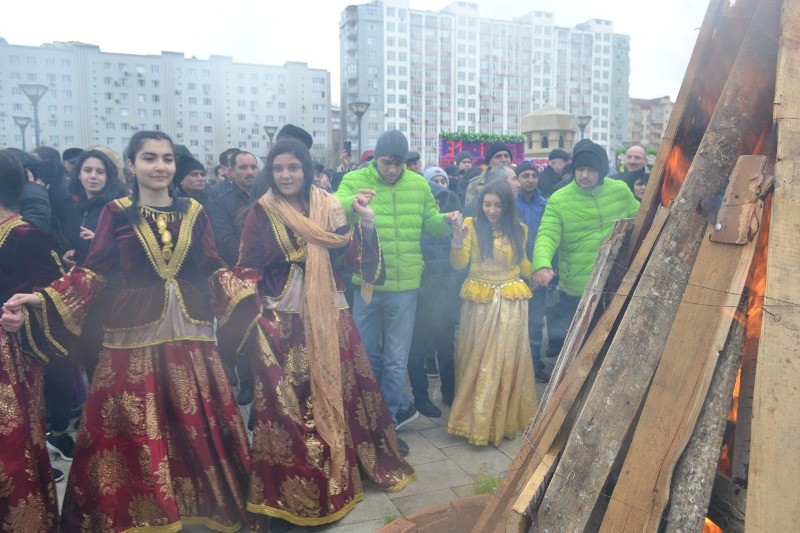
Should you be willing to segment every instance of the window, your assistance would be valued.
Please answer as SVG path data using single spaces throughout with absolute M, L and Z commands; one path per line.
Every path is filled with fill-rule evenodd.
M 159 102 L 160 102 L 160 95 L 152 95 L 152 102 L 156 103 Z

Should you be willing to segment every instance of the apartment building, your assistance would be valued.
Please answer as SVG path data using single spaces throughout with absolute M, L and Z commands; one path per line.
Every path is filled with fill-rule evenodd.
M 282 66 L 237 63 L 229 56 L 213 56 L 205 61 L 176 52 L 163 52 L 159 55 L 137 55 L 102 52 L 97 45 L 74 42 L 56 42 L 35 47 L 11 45 L 0 37 L 0 146 L 22 147 L 22 133 L 12 117 L 33 117 L 33 106 L 20 87 L 23 83 L 41 85 L 47 89 L 38 106 L 40 142 L 58 149 L 104 145 L 122 153 L 131 135 L 138 130 L 163 130 L 178 143 L 186 145 L 199 160 L 210 166 L 216 163 L 219 152 L 229 147 L 237 147 L 260 156 L 266 155 L 270 143 L 264 127 L 292 123 L 309 131 L 314 138 L 315 152 L 324 152 L 331 147 L 331 103 L 330 72 L 310 67 L 306 63 L 288 62 Z M 32 123 L 25 131 L 27 149 L 34 147 L 35 128 Z
M 629 102 L 629 122 L 626 140 L 630 143 L 639 144 L 650 150 L 657 150 L 665 133 L 674 104 L 668 95 L 653 99 L 645 99 L 631 98 Z
M 362 149 L 372 148 L 381 131 L 395 127 L 408 135 L 412 149 L 420 151 L 427 162 L 436 160 L 439 131 L 448 131 L 519 134 L 521 117 L 549 104 L 577 115 L 592 115 L 592 120 L 586 130 L 586 136 L 610 149 L 623 144 L 627 131 L 629 60 L 629 37 L 613 33 L 613 22 L 594 18 L 572 29 L 556 26 L 553 13 L 533 11 L 509 20 L 480 17 L 477 2 L 455 1 L 438 12 L 410 9 L 408 0 L 387 0 L 346 7 L 340 18 L 342 137 L 358 144 L 358 119 L 349 109 L 354 101 L 370 104 L 361 121 Z

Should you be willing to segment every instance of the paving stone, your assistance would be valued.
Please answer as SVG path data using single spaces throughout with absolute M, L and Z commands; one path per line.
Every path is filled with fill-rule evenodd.
M 389 499 L 388 494 L 373 487 L 364 486 L 364 498 L 361 502 L 357 503 L 353 510 L 336 523 L 341 525 L 350 524 L 356 524 L 380 519 L 383 520 L 386 516 L 393 515 L 399 516 L 404 513 L 399 512 L 398 507 Z
M 460 446 L 450 447 L 443 449 L 444 453 L 464 471 L 476 479 L 485 476 L 498 477 L 505 473 L 512 461 L 505 453 L 491 446 L 475 446 L 466 444 Z
M 463 485 L 449 488 L 460 498 L 469 497 L 475 495 L 474 491 L 475 487 L 473 482 L 469 484 Z
M 406 459 L 408 463 L 416 468 L 416 466 L 447 459 L 447 456 L 443 453 L 419 432 L 415 431 L 404 434 L 401 434 L 401 438 L 409 445 L 410 452 Z
M 430 429 L 421 431 L 419 432 L 436 447 L 442 449 L 449 447 L 461 445 L 465 444 L 467 442 L 465 438 L 447 433 L 444 427 Z
M 515 439 L 511 440 L 504 439 L 499 446 L 495 447 L 497 449 L 502 452 L 513 461 L 520 451 L 523 445 L 529 445 L 528 442 L 523 435 L 518 435 Z
M 449 488 L 445 488 L 427 492 L 400 497 L 393 500 L 394 504 L 403 516 L 407 516 L 411 514 L 434 505 L 449 502 L 459 497 Z
M 439 489 L 448 489 L 452 486 L 457 486 L 471 483 L 473 479 L 460 468 L 452 460 L 444 460 L 423 465 L 416 469 L 417 479 L 401 491 L 397 493 L 393 493 L 388 495 L 391 500 L 416 494 L 428 492 Z

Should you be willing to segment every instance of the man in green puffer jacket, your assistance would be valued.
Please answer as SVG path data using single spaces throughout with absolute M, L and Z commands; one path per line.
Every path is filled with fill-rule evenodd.
M 532 261 L 533 281 L 542 287 L 547 287 L 557 275 L 552 264 L 554 255 L 558 251 L 558 276 L 559 302 L 552 310 L 552 324 L 548 323 L 548 354 L 557 354 L 560 350 L 578 304 L 585 289 L 601 245 L 619 219 L 635 217 L 639 204 L 626 184 L 618 180 L 605 180 L 609 166 L 608 157 L 603 147 L 587 139 L 576 144 L 573 155 L 574 180 L 552 194 L 546 206 L 535 242 Z
M 352 202 L 358 193 L 371 197 L 370 206 L 375 211 L 375 225 L 386 271 L 385 284 L 375 287 L 371 296 L 361 294 L 359 276 L 354 276 L 355 290 L 352 314 L 384 399 L 398 428 L 417 417 L 418 413 L 403 391 L 406 379 L 406 371 L 413 330 L 417 295 L 424 264 L 421 251 L 420 238 L 423 230 L 434 237 L 448 235 L 451 231 L 450 225 L 459 225 L 463 222 L 460 212 L 440 214 L 428 183 L 422 176 L 406 169 L 405 162 L 408 152 L 408 141 L 399 130 L 388 130 L 377 139 L 373 161 L 367 167 L 345 174 L 335 195 L 341 201 L 348 216 L 352 218 Z

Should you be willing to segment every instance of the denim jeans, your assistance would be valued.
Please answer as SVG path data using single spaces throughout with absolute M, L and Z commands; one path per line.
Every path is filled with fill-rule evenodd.
M 547 316 L 548 324 L 548 347 L 547 352 L 549 357 L 557 357 L 560 352 L 581 298 L 581 296 L 570 296 L 559 290 L 559 299 L 558 303 L 548 310 Z
M 360 337 L 371 364 L 377 382 L 384 399 L 395 423 L 398 410 L 409 408 L 410 402 L 404 392 L 409 352 L 413 333 L 417 295 L 417 291 L 387 292 L 374 292 L 370 304 L 365 303 L 361 295 L 360 290 L 357 286 L 354 294 L 353 317 Z

